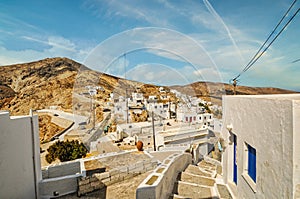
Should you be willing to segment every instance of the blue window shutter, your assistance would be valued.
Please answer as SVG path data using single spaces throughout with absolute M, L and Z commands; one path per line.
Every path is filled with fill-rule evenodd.
M 254 182 L 256 182 L 256 150 L 252 147 L 249 145 L 248 146 L 248 172 L 249 176 L 253 179 Z

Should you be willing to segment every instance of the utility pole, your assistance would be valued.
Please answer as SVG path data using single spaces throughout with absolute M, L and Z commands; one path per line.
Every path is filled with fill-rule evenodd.
M 171 119 L 171 106 L 170 99 L 169 97 L 168 107 L 169 115 L 169 119 Z
M 93 128 L 91 129 L 95 129 L 96 120 L 96 116 L 95 101 L 94 97 L 97 93 L 97 90 L 103 90 L 103 88 L 99 86 L 94 87 L 92 86 L 86 86 L 86 87 L 88 90 L 89 94 L 91 98 L 91 108 L 93 119 Z
M 154 119 L 154 113 L 152 110 L 152 121 L 153 135 L 153 141 L 154 151 L 156 151 L 156 145 L 155 136 L 155 132 Z
M 235 78 L 233 81 L 233 90 L 235 96 L 236 94 L 236 90 L 237 82 Z
M 95 103 L 94 94 L 92 97 L 93 99 L 91 100 L 94 100 L 94 103 L 92 103 L 93 107 L 93 129 L 95 129 L 96 118 L 96 114 Z

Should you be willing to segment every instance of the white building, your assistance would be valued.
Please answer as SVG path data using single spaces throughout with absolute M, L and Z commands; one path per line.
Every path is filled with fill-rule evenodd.
M 5 111 L 0 111 L 0 167 L 1 175 L 0 198 L 39 198 L 39 190 L 38 185 L 41 179 L 41 170 L 40 157 L 39 138 L 38 119 L 37 115 L 31 116 L 26 116 L 10 117 L 9 112 Z
M 300 100 L 300 94 L 292 94 L 288 95 L 269 95 L 247 96 L 227 96 L 223 97 L 223 122 L 222 135 L 225 140 L 225 148 L 222 159 L 224 180 L 228 185 L 237 198 L 300 198 Z
M 157 115 L 161 116 L 161 117 L 166 119 L 170 119 L 170 111 L 171 105 L 169 109 L 169 106 L 171 104 L 167 103 L 158 103 L 154 102 L 152 103 L 148 103 L 147 105 L 147 109 L 149 112 L 153 112 L 152 111 Z
M 144 103 L 144 98 L 142 93 L 132 93 L 132 103 L 135 105 L 133 106 L 142 105 L 143 101 Z
M 190 109 L 185 106 L 180 106 L 182 107 L 177 108 L 177 120 L 181 122 L 195 124 L 199 124 L 207 126 L 209 126 L 212 124 L 213 120 L 213 114 L 207 113 L 201 113 L 197 112 L 197 107 L 191 107 Z
M 166 93 L 166 91 L 164 87 L 160 87 L 159 90 L 160 93 Z
M 203 157 L 203 155 L 207 155 L 208 151 L 208 128 L 204 129 L 192 128 L 189 126 L 182 126 L 175 128 L 173 127 L 169 129 L 165 129 L 156 134 L 156 147 L 158 148 L 173 145 L 199 145 L 198 151 Z

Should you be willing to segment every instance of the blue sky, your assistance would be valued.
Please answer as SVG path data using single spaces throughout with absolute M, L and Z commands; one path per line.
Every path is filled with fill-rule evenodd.
M 28 1 L 14 0 L 1 0 L 0 5 L 0 65 L 5 65 L 39 60 L 48 57 L 67 57 L 84 64 L 96 70 L 124 77 L 126 72 L 126 77 L 133 80 L 164 85 L 187 84 L 196 81 L 219 81 L 228 83 L 229 80 L 239 74 L 264 41 L 294 0 L 262 0 L 241 1 L 233 0 L 171 1 L 163 0 L 141 1 L 87 0 L 83 1 L 51 0 Z M 300 18 L 299 13 L 291 23 L 252 68 L 240 77 L 240 85 L 278 87 L 300 91 L 300 39 Z M 299 8 L 300 2 L 296 3 L 285 21 Z

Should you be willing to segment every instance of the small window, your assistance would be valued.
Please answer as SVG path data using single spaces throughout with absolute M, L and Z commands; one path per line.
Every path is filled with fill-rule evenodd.
M 248 146 L 248 174 L 252 179 L 255 183 L 256 181 L 256 149 L 249 145 Z
M 245 180 L 255 193 L 256 191 L 256 149 L 252 146 L 246 143 L 244 145 L 243 164 L 243 173 L 242 175 Z
M 201 117 L 199 117 L 199 120 L 201 120 Z

